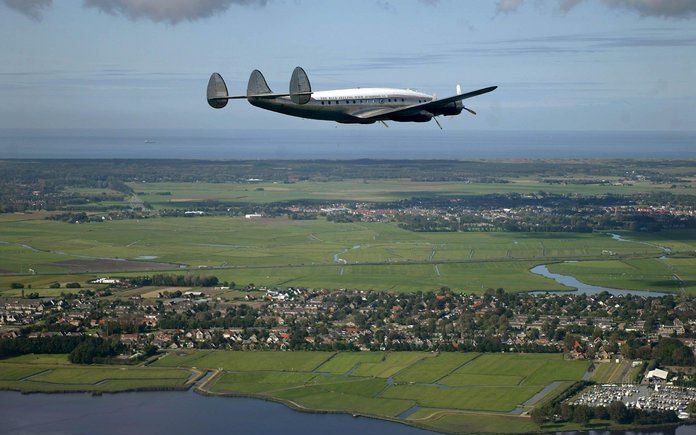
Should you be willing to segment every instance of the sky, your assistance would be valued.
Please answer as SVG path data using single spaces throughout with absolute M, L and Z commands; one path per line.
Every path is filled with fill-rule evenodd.
M 260 68 L 273 91 L 286 92 L 293 68 L 299 65 L 306 69 L 314 90 L 378 86 L 412 88 L 442 97 L 453 95 L 458 82 L 465 91 L 497 84 L 497 91 L 469 100 L 465 103 L 479 113 L 476 117 L 465 114 L 443 121 L 444 128 L 459 130 L 696 130 L 696 0 L 266 0 L 0 0 L 0 129 L 322 129 L 337 128 L 335 123 L 294 118 L 257 109 L 242 100 L 232 101 L 224 110 L 212 110 L 204 99 L 209 74 L 215 71 L 223 75 L 231 93 L 244 94 L 250 71 Z M 423 125 L 398 125 L 397 129 L 423 129 Z M 373 126 L 340 126 L 340 128 L 384 128 Z

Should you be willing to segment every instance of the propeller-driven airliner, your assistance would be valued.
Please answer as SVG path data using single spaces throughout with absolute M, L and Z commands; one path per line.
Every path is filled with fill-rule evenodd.
M 450 97 L 439 99 L 432 95 L 408 89 L 382 88 L 356 88 L 321 91 L 312 91 L 308 76 L 301 67 L 296 67 L 292 74 L 288 93 L 273 93 L 261 72 L 255 69 L 249 78 L 246 95 L 229 95 L 225 82 L 220 74 L 214 72 L 210 77 L 207 88 L 207 100 L 209 105 L 216 109 L 223 109 L 231 99 L 247 99 L 253 106 L 284 114 L 308 119 L 325 120 L 349 124 L 371 124 L 377 122 L 387 125 L 385 121 L 406 122 L 427 122 L 434 120 L 442 128 L 436 117 L 458 115 L 464 110 L 474 115 L 477 113 L 463 105 L 463 100 L 493 91 L 498 87 L 493 86 L 461 94 L 461 87 L 456 85 L 456 95 Z

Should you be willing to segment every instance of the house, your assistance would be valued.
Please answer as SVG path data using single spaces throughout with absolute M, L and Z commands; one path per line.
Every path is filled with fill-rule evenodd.
M 659 369 L 655 368 L 657 369 L 650 370 L 646 375 L 646 379 L 651 380 L 649 379 L 654 379 L 665 380 L 669 377 L 669 372 L 665 370 Z
M 121 280 L 114 278 L 109 278 L 101 277 L 90 281 L 90 282 L 94 284 L 119 284 Z
M 139 338 L 139 336 L 136 332 L 131 334 L 122 334 L 120 338 L 120 342 L 126 345 L 131 345 L 137 342 Z

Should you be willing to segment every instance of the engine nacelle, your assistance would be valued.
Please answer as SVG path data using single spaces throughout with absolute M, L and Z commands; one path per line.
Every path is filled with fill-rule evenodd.
M 437 108 L 436 113 L 438 115 L 445 115 L 449 116 L 458 115 L 462 112 L 463 108 L 461 101 L 457 101 L 455 102 L 451 102 L 444 106 Z
M 426 111 L 420 111 L 420 112 L 413 114 L 390 117 L 391 120 L 398 122 L 428 122 L 435 116 L 433 113 Z

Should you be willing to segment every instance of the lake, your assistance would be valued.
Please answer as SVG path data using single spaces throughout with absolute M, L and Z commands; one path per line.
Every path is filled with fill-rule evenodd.
M 355 418 L 346 414 L 313 414 L 294 411 L 282 404 L 249 398 L 207 397 L 191 392 L 146 392 L 111 394 L 96 397 L 86 394 L 38 394 L 24 395 L 14 392 L 0 391 L 0 433 L 9 435 L 60 434 L 82 435 L 159 434 L 167 435 L 207 433 L 216 434 L 265 434 L 304 435 L 323 434 L 340 435 L 369 434 L 424 435 L 430 432 L 397 423 L 361 417 Z M 687 435 L 696 433 L 696 427 L 692 425 L 672 429 L 645 431 L 592 431 L 583 433 L 593 435 Z
M 249 398 L 209 397 L 190 392 L 146 392 L 111 394 L 96 397 L 86 394 L 38 394 L 24 395 L 14 392 L 0 391 L 0 433 L 29 435 L 36 434 L 81 434 L 88 435 L 149 434 L 266 434 L 281 433 L 285 435 L 329 434 L 334 435 L 376 434 L 421 435 L 429 432 L 397 423 L 361 417 L 355 418 L 346 414 L 313 414 L 294 411 L 282 404 Z

